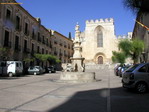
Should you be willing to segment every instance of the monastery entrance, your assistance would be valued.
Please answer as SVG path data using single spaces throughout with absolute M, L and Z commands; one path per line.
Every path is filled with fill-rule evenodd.
M 98 64 L 103 64 L 103 58 L 104 57 L 100 56 L 98 58 Z

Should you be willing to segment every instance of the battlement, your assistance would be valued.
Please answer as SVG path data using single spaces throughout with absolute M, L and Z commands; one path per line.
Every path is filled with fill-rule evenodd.
M 112 18 L 107 18 L 105 19 L 101 19 L 97 20 L 99 19 L 93 20 L 86 20 L 86 24 L 91 24 L 104 23 L 113 23 L 114 21 L 114 19 Z
M 128 34 L 126 35 L 118 35 L 117 38 L 120 39 L 131 39 L 132 37 L 132 32 L 128 32 Z

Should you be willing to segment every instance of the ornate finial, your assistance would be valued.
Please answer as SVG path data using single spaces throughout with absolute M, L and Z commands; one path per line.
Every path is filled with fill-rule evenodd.
M 79 25 L 77 21 L 77 24 L 75 28 L 76 31 L 78 31 L 80 26 Z

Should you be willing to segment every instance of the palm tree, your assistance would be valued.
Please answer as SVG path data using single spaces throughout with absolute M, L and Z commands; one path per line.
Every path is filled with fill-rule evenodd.
M 123 0 L 123 3 L 125 7 L 133 11 L 133 12 L 137 14 L 138 12 L 147 13 L 149 12 L 149 6 L 148 8 L 149 4 L 149 0 Z

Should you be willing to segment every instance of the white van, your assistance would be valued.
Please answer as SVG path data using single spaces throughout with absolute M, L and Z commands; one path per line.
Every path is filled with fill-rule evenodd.
M 2 76 L 9 75 L 7 76 L 11 77 L 15 75 L 17 75 L 15 76 L 23 74 L 23 65 L 21 61 L 0 61 L 0 73 Z

